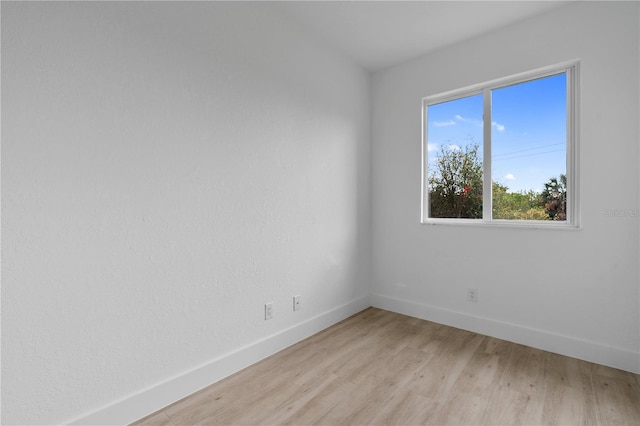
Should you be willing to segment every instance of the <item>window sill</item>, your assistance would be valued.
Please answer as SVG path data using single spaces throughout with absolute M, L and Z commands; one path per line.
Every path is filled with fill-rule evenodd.
M 575 231 L 583 229 L 579 225 L 563 222 L 541 221 L 509 220 L 499 220 L 485 221 L 481 219 L 429 219 L 421 222 L 421 224 L 431 226 L 435 225 L 456 226 L 464 226 L 498 228 L 540 229 L 549 230 L 566 230 Z

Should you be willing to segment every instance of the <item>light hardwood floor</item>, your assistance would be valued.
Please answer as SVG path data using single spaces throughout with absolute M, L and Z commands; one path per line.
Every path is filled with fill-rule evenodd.
M 640 378 L 634 374 L 374 308 L 370 308 L 260 362 L 163 409 L 139 421 L 134 425 L 278 425 L 282 424 L 357 425 L 416 425 L 420 424 L 449 425 L 640 425 Z

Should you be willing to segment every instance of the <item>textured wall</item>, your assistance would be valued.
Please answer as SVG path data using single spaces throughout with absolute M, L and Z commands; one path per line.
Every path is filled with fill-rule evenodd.
M 638 3 L 580 2 L 375 74 L 372 82 L 373 192 L 373 294 L 421 305 L 423 315 L 436 315 L 474 327 L 481 322 L 489 334 L 506 327 L 518 334 L 542 336 L 551 350 L 555 340 L 567 342 L 569 352 L 640 372 L 639 287 L 639 224 L 637 215 L 610 216 L 607 211 L 638 212 L 639 21 Z M 570 231 L 472 226 L 420 225 L 421 98 L 580 57 L 581 61 L 580 177 L 581 231 Z M 466 288 L 478 288 L 479 303 L 466 302 Z M 580 353 L 572 347 L 587 347 Z M 540 344 L 524 338 L 526 344 Z
M 369 293 L 369 74 L 314 40 L 268 5 L 207 3 L 2 3 L 2 421 L 7 424 L 55 424 L 78 416 Z M 263 304 L 275 302 L 275 319 L 264 322 Z M 294 313 L 290 306 L 293 294 L 302 294 L 302 310 Z

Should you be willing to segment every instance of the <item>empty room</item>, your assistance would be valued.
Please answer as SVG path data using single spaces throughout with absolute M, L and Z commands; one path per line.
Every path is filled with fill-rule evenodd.
M 206 1 L 39 2 L 1 1 L 1 423 L 6 425 L 387 424 L 484 425 L 557 424 L 640 425 L 640 1 L 357 1 L 226 2 Z

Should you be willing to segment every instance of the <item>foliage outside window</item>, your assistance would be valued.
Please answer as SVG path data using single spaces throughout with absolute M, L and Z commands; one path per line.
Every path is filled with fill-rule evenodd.
M 577 225 L 576 193 L 575 132 L 577 62 L 529 73 L 423 99 L 423 222 L 430 223 L 446 222 L 503 223 L 529 225 Z

